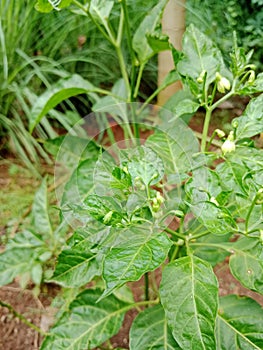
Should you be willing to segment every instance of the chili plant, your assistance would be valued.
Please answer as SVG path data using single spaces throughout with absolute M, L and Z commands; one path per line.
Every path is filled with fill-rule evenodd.
M 38 1 L 38 8 L 46 11 L 74 4 L 84 14 L 92 18 L 98 27 L 116 48 L 123 77 L 110 92 L 94 88 L 92 84 L 75 76 L 61 82 L 39 99 L 32 111 L 32 129 L 48 111 L 65 98 L 78 93 L 105 93 L 106 97 L 93 96 L 102 110 L 95 118 L 102 118 L 109 112 L 124 129 L 125 142 L 120 145 L 112 140 L 110 147 L 99 147 L 95 141 L 70 135 L 52 140 L 45 146 L 57 157 L 56 175 L 68 172 L 69 176 L 61 195 L 61 218 L 72 226 L 72 234 L 58 257 L 53 276 L 46 280 L 80 293 L 62 307 L 54 324 L 43 341 L 41 349 L 93 349 L 99 346 L 111 348 L 110 338 L 120 330 L 126 311 L 136 308 L 138 313 L 130 329 L 130 350 L 157 349 L 262 349 L 263 312 L 261 307 L 254 299 L 232 295 L 219 297 L 218 281 L 212 268 L 228 256 L 231 274 L 247 288 L 262 295 L 263 219 L 262 215 L 263 195 L 263 150 L 257 146 L 258 134 L 263 132 L 263 94 L 263 74 L 255 75 L 255 68 L 250 62 L 252 53 L 247 54 L 235 44 L 231 56 L 231 66 L 227 67 L 214 43 L 191 24 L 185 32 L 182 52 L 176 51 L 160 33 L 154 33 L 166 1 L 160 1 L 145 18 L 132 38 L 130 34 L 126 2 L 122 1 L 117 5 L 121 12 L 118 33 L 115 37 L 109 20 L 114 1 L 90 1 L 85 5 L 76 1 Z M 142 104 L 131 103 L 138 95 L 141 77 L 146 61 L 160 49 L 172 49 L 176 70 L 170 73 L 163 86 L 177 79 L 184 83 L 184 91 L 172 97 L 170 111 L 162 109 L 159 114 L 160 122 L 158 126 L 146 125 L 151 131 L 151 135 L 143 140 L 140 131 L 142 119 L 152 112 L 148 104 L 158 91 Z M 232 129 L 227 136 L 217 128 L 209 138 L 208 131 L 213 111 L 223 102 L 234 95 L 255 95 L 241 116 L 232 120 Z M 200 145 L 195 133 L 181 120 L 201 107 L 206 111 Z M 145 295 L 138 301 L 133 300 L 130 283 L 144 277 Z M 129 70 L 125 64 L 120 44 L 125 27 L 132 62 Z M 154 279 L 156 270 L 162 275 L 160 285 Z M 70 162 L 64 168 L 63 161 Z

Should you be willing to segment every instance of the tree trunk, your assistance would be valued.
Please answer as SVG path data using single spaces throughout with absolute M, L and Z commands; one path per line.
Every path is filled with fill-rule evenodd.
M 167 5 L 164 12 L 163 17 L 162 24 L 163 32 L 169 36 L 171 42 L 177 50 L 182 50 L 182 38 L 185 28 L 185 0 L 170 0 Z M 171 52 L 169 51 L 164 51 L 159 54 L 158 59 L 158 85 L 160 85 L 167 74 L 170 70 L 174 69 L 174 65 Z M 170 86 L 161 92 L 158 96 L 158 104 L 162 105 L 176 92 L 182 88 L 180 81 Z

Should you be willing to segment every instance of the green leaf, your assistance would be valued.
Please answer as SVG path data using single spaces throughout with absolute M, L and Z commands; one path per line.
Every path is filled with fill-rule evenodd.
M 255 301 L 246 297 L 239 297 L 235 295 L 230 295 L 220 298 L 220 302 L 216 329 L 217 345 L 216 350 L 235 350 L 239 349 L 250 350 L 259 350 L 263 348 L 263 340 L 262 336 L 263 322 L 263 314 L 262 307 Z
M 42 182 L 40 187 L 35 194 L 32 209 L 32 219 L 35 231 L 39 233 L 40 234 L 51 236 L 53 232 L 48 212 L 47 190 L 47 185 L 46 178 L 44 178 Z
M 182 349 L 193 350 L 198 350 L 215 349 L 215 341 L 214 332 L 215 322 L 218 304 L 218 283 L 210 264 L 196 257 L 188 256 L 179 259 L 171 263 L 164 268 L 160 291 L 161 300 L 170 328 L 175 339 Z
M 234 119 L 232 122 L 237 124 L 236 132 L 235 133 L 237 141 L 244 138 L 252 137 L 262 132 L 263 132 L 263 93 L 257 97 L 252 99 L 249 103 L 244 112 L 240 117 Z
M 214 81 L 216 76 L 216 72 L 220 72 L 223 76 L 227 74 L 226 70 L 221 53 L 214 45 L 213 41 L 208 37 L 201 32 L 192 24 L 187 27 L 183 39 L 183 50 L 184 56 L 178 63 L 177 67 L 180 74 L 184 76 L 189 77 L 195 82 L 202 72 L 206 71 L 207 73 L 206 84 L 207 86 Z
M 60 349 L 62 350 L 93 349 L 101 344 L 118 332 L 122 324 L 125 312 L 127 311 L 127 305 L 115 298 L 113 295 L 97 303 L 97 301 L 101 293 L 100 290 L 85 290 L 84 292 L 80 293 L 74 301 L 70 304 L 69 308 L 51 329 L 48 336 L 44 340 L 40 349 L 43 350 L 49 350 Z
M 77 288 L 82 286 L 86 284 L 92 280 L 95 276 L 100 274 L 99 260 L 97 260 L 97 256 L 91 253 L 81 251 L 74 249 L 67 249 L 61 252 L 58 258 L 58 261 L 53 275 L 48 282 L 54 282 L 64 287 L 69 288 Z
M 149 137 L 146 142 L 146 146 L 152 148 L 157 155 L 162 159 L 164 166 L 166 175 L 171 175 L 184 173 L 186 171 L 188 172 L 192 167 L 193 160 L 192 159 L 193 155 L 199 151 L 199 143 L 192 131 L 187 126 L 182 120 L 176 119 L 171 122 L 167 121 L 161 125 L 159 130 L 156 130 L 154 134 Z M 172 116 L 171 115 L 168 111 L 168 116 Z
M 151 33 L 147 35 L 146 35 L 148 43 L 155 54 L 156 54 L 162 51 L 169 50 L 171 49 L 171 45 L 169 42 L 169 36 L 166 35 L 158 32 L 154 32 L 156 33 Z
M 106 289 L 102 297 L 108 296 L 115 289 L 130 281 L 134 281 L 139 280 L 144 273 L 155 270 L 167 257 L 171 244 L 170 240 L 165 233 L 154 234 L 149 224 L 145 225 L 131 227 L 117 231 L 118 238 L 105 257 L 103 272 L 103 277 L 106 283 Z
M 161 305 L 158 305 L 153 307 L 146 309 L 140 313 L 135 319 L 130 330 L 130 350 L 147 350 L 151 349 L 160 350 L 180 350 L 180 348 L 175 341 L 167 324 L 164 311 Z
M 72 0 L 63 0 L 57 1 L 59 0 L 38 0 L 36 5 L 35 6 L 36 10 L 37 10 L 40 12 L 46 13 L 50 12 L 54 9 L 58 11 L 63 8 L 67 7 L 71 4 Z
M 250 237 L 250 238 L 243 237 L 233 244 L 232 248 L 232 254 L 230 258 L 230 264 L 231 273 L 247 288 L 257 292 L 263 295 L 263 247 L 261 242 L 259 239 Z
M 192 115 L 197 111 L 200 106 L 200 104 L 195 101 L 191 99 L 184 99 L 175 105 L 173 109 L 173 114 L 174 112 L 175 116 L 174 118 L 180 117 L 186 114 L 190 114 Z
M 146 186 L 157 184 L 164 176 L 164 166 L 161 158 L 150 148 L 143 146 L 139 146 L 131 151 L 129 154 L 129 161 L 127 165 L 130 174 L 132 178 L 133 183 L 136 184 L 136 179 L 140 179 Z
M 71 135 L 64 136 L 60 136 L 56 138 L 47 140 L 44 145 L 45 149 L 61 164 L 61 163 L 66 166 L 73 171 L 79 164 L 82 161 L 92 159 L 97 160 L 101 151 L 101 148 L 95 141 Z
M 177 70 L 173 69 L 175 70 L 171 70 L 164 78 L 164 79 L 158 89 L 158 90 L 162 90 L 166 88 L 168 86 L 172 84 L 181 79 L 179 74 L 178 74 Z
M 40 121 L 49 111 L 55 107 L 61 102 L 71 97 L 79 94 L 88 93 L 96 91 L 93 85 L 86 80 L 84 80 L 80 75 L 75 74 L 67 78 L 60 80 L 50 88 L 45 91 L 36 101 L 32 108 L 31 112 L 30 121 L 30 132 L 32 132 L 35 127 Z
M 89 6 L 89 11 L 93 18 L 105 25 L 106 24 L 107 26 L 107 21 L 109 17 L 112 10 L 113 4 L 114 6 L 114 1 L 104 0 L 91 0 Z
M 39 258 L 46 250 L 43 242 L 40 237 L 29 231 L 25 231 L 25 232 L 17 234 L 13 239 L 9 241 L 4 252 L 0 254 L 0 286 L 2 286 L 12 282 L 15 277 L 30 274 L 37 262 Z
M 163 11 L 168 1 L 169 0 L 160 0 L 156 6 L 152 8 L 148 15 L 146 15 L 136 31 L 133 36 L 133 40 L 132 42 L 133 48 L 137 54 L 140 62 L 142 64 L 146 63 L 149 58 L 154 54 L 154 51 L 149 44 L 148 41 L 149 36 L 154 34 L 162 16 Z M 160 45 L 160 41 L 159 43 L 158 45 Z

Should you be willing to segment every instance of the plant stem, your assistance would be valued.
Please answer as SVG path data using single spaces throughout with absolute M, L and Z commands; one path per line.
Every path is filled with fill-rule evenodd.
M 136 58 L 135 53 L 132 46 L 132 37 L 130 27 L 129 15 L 128 12 L 126 0 L 122 0 L 121 2 L 123 10 L 124 16 L 124 20 L 127 37 L 127 43 L 129 51 L 131 58 L 131 64 L 132 62 L 131 69 L 131 74 L 130 72 L 131 80 L 131 84 L 130 99 L 131 103 L 134 99 L 133 94 L 134 94 L 135 82 L 136 70 L 135 72 L 136 64 Z
M 210 234 L 210 231 L 206 231 L 195 235 L 191 235 L 191 234 L 187 237 L 189 237 L 189 241 L 191 241 L 191 240 L 199 238 L 207 235 Z
M 126 89 L 128 96 L 130 96 L 131 91 L 129 79 L 128 74 L 126 70 L 126 67 L 122 51 L 120 46 L 119 45 L 115 45 L 115 47 L 119 62 L 121 73 L 125 83 Z M 128 101 L 126 102 L 130 102 L 130 97 L 128 97 Z
M 169 228 L 165 228 L 164 231 L 166 231 L 168 233 L 172 234 L 172 235 L 177 237 L 178 238 L 185 240 L 186 238 L 186 236 L 177 232 L 178 231 L 175 231 Z
M 206 110 L 205 120 L 204 123 L 202 135 L 201 146 L 201 152 L 205 152 L 206 148 L 206 144 L 208 135 L 208 131 L 211 118 L 212 112 L 212 108 L 207 107 Z
M 175 244 L 175 247 L 171 258 L 170 261 L 171 262 L 175 260 L 178 254 L 180 247 L 179 249 L 179 245 Z
M 249 220 L 252 212 L 256 203 L 257 198 L 257 194 L 256 194 L 252 202 L 246 217 L 245 226 L 245 232 L 246 236 L 248 234 L 248 230 Z
M 16 311 L 11 305 L 0 300 L 0 306 L 7 308 L 13 315 L 19 319 L 25 324 L 31 328 L 36 331 L 43 336 L 47 336 L 47 333 L 42 330 L 34 324 L 29 321 L 21 314 Z
M 135 88 L 133 96 L 134 99 L 136 99 L 138 95 L 141 81 L 143 72 L 145 65 L 146 64 L 141 64 L 139 69 L 139 73 L 138 74 Z

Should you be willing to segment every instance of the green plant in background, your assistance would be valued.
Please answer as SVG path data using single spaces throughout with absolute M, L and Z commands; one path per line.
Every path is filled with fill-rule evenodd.
M 189 0 L 186 5 L 186 20 L 187 24 L 193 23 L 212 39 L 222 51 L 225 59 L 228 59 L 228 53 L 232 47 L 232 32 L 236 31 L 238 39 L 238 44 L 247 51 L 253 48 L 254 52 L 253 60 L 259 70 L 262 70 L 262 62 L 263 48 L 262 44 L 263 12 L 263 5 L 262 1 L 258 0 L 248 2 L 243 0 L 239 1 L 234 0 L 221 2 L 209 0 L 202 1 L 196 0 Z
M 262 208 L 263 202 L 262 149 L 256 147 L 256 137 L 263 129 L 263 77 L 262 72 L 256 77 L 254 65 L 250 63 L 251 55 L 238 46 L 235 40 L 228 67 L 213 42 L 193 25 L 189 26 L 185 33 L 182 52 L 175 51 L 160 31 L 159 22 L 166 1 L 160 2 L 143 18 L 132 38 L 130 33 L 128 8 L 125 1 L 118 2 L 94 0 L 84 4 L 74 0 L 49 1 L 38 0 L 38 9 L 45 11 L 70 5 L 92 20 L 100 31 L 115 49 L 118 57 L 122 79 L 116 82 L 111 91 L 95 86 L 77 74 L 61 80 L 41 95 L 31 110 L 31 132 L 46 114 L 65 99 L 83 93 L 94 97 L 93 109 L 102 120 L 106 112 L 110 113 L 123 129 L 125 138 L 131 140 L 119 150 L 109 129 L 112 144 L 108 149 L 100 147 L 94 141 L 72 135 L 56 138 L 46 143 L 46 148 L 55 155 L 64 175 L 70 175 L 64 187 L 60 205 L 62 223 L 70 223 L 73 231 L 66 243 L 60 242 L 55 250 L 59 253 L 52 277 L 46 276 L 45 282 L 52 282 L 71 290 L 74 297 L 67 299 L 54 324 L 43 341 L 41 349 L 93 349 L 106 342 L 111 349 L 110 338 L 119 331 L 127 311 L 137 308 L 138 314 L 130 329 L 130 350 L 144 350 L 152 348 L 167 349 L 259 349 L 263 348 L 262 337 L 263 315 L 261 306 L 251 298 L 232 295 L 219 298 L 219 286 L 212 268 L 228 256 L 231 273 L 244 287 L 263 295 L 262 257 L 263 253 L 263 225 Z M 143 104 L 130 103 L 138 97 L 141 79 L 146 63 L 154 54 L 167 49 L 172 50 L 176 68 L 169 75 L 160 89 L 176 80 L 181 80 L 185 89 L 169 100 L 170 110 L 160 110 L 160 125 L 151 128 L 153 133 L 141 144 L 139 138 L 141 117 L 150 112 L 148 104 L 160 90 L 155 91 Z M 243 114 L 232 121 L 232 129 L 226 137 L 221 130 L 217 130 L 208 138 L 208 130 L 214 109 L 233 95 L 254 95 Z M 205 109 L 205 117 L 200 146 L 195 134 L 181 120 L 197 111 L 200 106 Z M 9 265 L 20 236 L 16 236 L 0 257 L 9 269 L 9 274 L 2 273 L 2 285 L 21 273 L 15 264 Z M 36 213 L 41 214 L 37 229 L 47 242 L 52 239 L 45 236 L 48 225 L 42 204 L 43 184 L 36 197 Z M 140 301 L 134 302 L 128 282 L 138 281 L 144 275 L 145 292 Z M 111 12 L 120 10 L 117 34 L 111 25 Z M 127 39 L 131 65 L 126 64 L 122 43 L 123 38 Z M 154 281 L 154 273 L 158 268 L 162 274 L 160 287 Z M 23 245 L 35 240 L 23 237 Z M 42 266 L 37 255 L 37 270 Z M 90 281 L 93 287 L 85 288 Z

